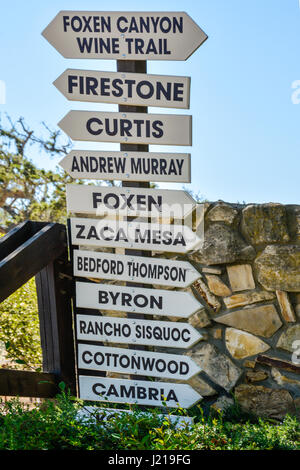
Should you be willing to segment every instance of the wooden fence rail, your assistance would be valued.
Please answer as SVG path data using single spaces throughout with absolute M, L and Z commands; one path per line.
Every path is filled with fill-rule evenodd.
M 54 397 L 58 392 L 58 382 L 63 381 L 70 390 L 72 394 L 76 394 L 75 363 L 72 304 L 74 289 L 70 263 L 68 257 L 68 252 L 66 228 L 63 224 L 26 221 L 16 227 L 0 239 L 0 303 L 35 275 L 36 280 L 41 341 L 43 360 L 43 373 L 0 369 L 0 395 L 48 398 Z

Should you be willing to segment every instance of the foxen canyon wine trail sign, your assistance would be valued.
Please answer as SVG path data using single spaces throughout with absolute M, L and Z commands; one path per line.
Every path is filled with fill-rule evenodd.
M 148 107 L 190 109 L 190 77 L 147 75 L 146 60 L 186 60 L 208 37 L 186 12 L 110 12 L 60 11 L 43 32 L 43 36 L 66 59 L 116 59 L 117 71 L 67 69 L 53 82 L 57 89 L 70 101 L 119 104 L 119 112 L 71 110 L 59 122 L 60 128 L 75 141 L 120 143 L 120 151 L 88 150 L 73 150 L 59 163 L 72 178 L 108 181 L 123 181 L 122 186 L 75 184 L 67 185 L 67 205 L 70 253 L 74 279 L 73 303 L 79 397 L 85 400 L 145 405 L 189 408 L 203 398 L 186 382 L 202 370 L 184 351 L 203 339 L 202 334 L 187 321 L 203 307 L 189 288 L 201 275 L 187 260 L 174 259 L 174 255 L 184 255 L 201 247 L 203 240 L 203 223 L 204 205 L 196 202 L 187 191 L 151 188 L 150 183 L 168 182 L 187 183 L 191 181 L 191 156 L 187 153 L 166 153 L 148 152 L 150 145 L 192 146 L 192 116 L 184 114 L 147 113 Z M 109 374 L 129 374 L 130 378 L 111 378 Z M 174 348 L 177 352 L 169 354 L 166 348 Z M 156 379 L 179 381 L 170 383 Z
M 98 12 L 76 11 L 61 11 L 45 29 L 42 34 L 50 43 L 57 50 L 66 58 L 75 59 L 102 59 L 125 60 L 185 60 L 207 39 L 207 35 L 199 27 L 185 12 Z

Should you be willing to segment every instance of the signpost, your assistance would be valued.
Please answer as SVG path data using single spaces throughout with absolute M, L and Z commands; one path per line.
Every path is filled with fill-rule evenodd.
M 187 109 L 189 108 L 190 88 L 190 77 L 165 76 L 135 73 L 92 71 L 85 70 L 67 69 L 64 73 L 57 78 L 53 83 L 60 92 L 70 101 L 76 101 L 102 103 L 114 103 L 118 104 L 122 102 L 128 105 L 152 106 Z
M 72 178 L 100 180 L 116 180 L 132 182 L 141 181 L 147 182 L 151 181 L 164 182 L 189 183 L 191 179 L 190 154 L 180 153 L 161 153 L 137 151 L 101 151 L 79 150 L 74 150 L 61 160 L 60 165 Z
M 203 398 L 188 384 L 183 384 L 122 379 L 104 378 L 100 377 L 79 375 L 79 384 L 80 396 L 83 400 L 133 404 L 148 405 L 156 407 L 185 408 L 190 408 Z
M 84 111 L 70 111 L 57 125 L 70 137 L 74 140 L 103 142 L 140 143 L 163 145 L 169 145 L 188 146 L 192 145 L 192 117 L 187 115 L 163 114 L 129 113 L 102 112 Z
M 97 279 L 106 279 L 120 281 L 118 280 L 148 284 L 156 284 L 171 287 L 187 287 L 197 280 L 201 275 L 189 262 L 163 259 L 125 255 L 121 255 L 83 250 L 73 250 L 73 272 L 76 277 L 87 277 Z
M 151 224 L 144 222 L 137 222 L 121 221 L 105 219 L 71 218 L 71 236 L 73 245 L 104 247 L 118 247 L 145 250 L 153 250 L 159 252 L 164 251 L 176 253 L 186 253 L 199 247 L 203 240 L 202 236 L 192 231 L 190 227 L 183 225 L 172 225 L 155 223 Z
M 68 213 L 78 213 L 89 214 L 94 216 L 115 215 L 117 210 L 119 216 L 140 217 L 161 217 L 168 218 L 183 219 L 193 212 L 196 207 L 196 203 L 187 191 L 134 188 L 127 187 L 125 188 L 98 186 L 91 186 L 68 184 L 66 187 L 66 193 L 67 209 Z
M 181 288 L 189 286 L 200 276 L 189 262 L 154 258 L 153 251 L 183 254 L 199 248 L 203 242 L 203 216 L 196 233 L 185 223 L 192 220 L 199 207 L 186 191 L 150 189 L 150 182 L 191 182 L 190 153 L 149 153 L 148 144 L 186 146 L 192 145 L 192 117 L 188 115 L 164 114 L 147 114 L 148 106 L 188 109 L 190 104 L 190 77 L 147 75 L 146 60 L 186 60 L 208 37 L 185 12 L 109 12 L 61 11 L 45 29 L 42 34 L 64 57 L 78 59 L 117 59 L 117 72 L 68 69 L 55 80 L 54 84 L 68 100 L 98 103 L 115 103 L 119 105 L 119 112 L 70 111 L 58 124 L 75 141 L 120 142 L 120 151 L 74 150 L 61 161 L 61 165 L 71 177 L 92 180 L 122 181 L 122 187 L 67 185 L 67 201 L 70 247 L 74 277 L 126 282 L 127 286 L 75 281 L 74 306 L 77 340 L 79 391 L 80 398 L 87 400 L 160 406 L 189 408 L 203 398 L 188 385 L 143 380 L 143 376 L 188 380 L 201 370 L 191 358 L 185 355 L 163 353 L 144 350 L 147 346 L 187 349 L 203 337 L 188 323 L 152 320 L 152 316 L 187 318 L 202 306 L 190 292 L 154 289 L 153 285 Z M 135 380 L 97 377 L 102 371 L 135 375 Z M 96 315 L 88 310 L 126 312 L 127 318 Z M 125 254 L 110 253 L 87 250 L 90 246 L 96 249 L 107 248 L 124 249 Z M 102 345 L 102 343 L 129 345 L 129 349 Z M 83 375 L 83 370 L 94 370 L 95 376 Z M 174 222 L 166 224 L 164 218 Z
M 201 371 L 201 369 L 190 357 L 181 355 L 142 351 L 136 351 L 131 349 L 110 347 L 82 344 L 78 344 L 78 368 L 88 370 L 109 371 L 126 374 L 141 375 L 141 374 L 152 377 L 169 378 L 176 380 L 188 380 Z
M 87 315 L 77 314 L 76 318 L 77 340 L 83 341 L 105 342 L 123 344 L 131 344 L 147 346 L 168 347 L 182 349 L 188 349 L 202 339 L 202 335 L 192 326 L 188 323 L 173 322 L 167 321 L 144 320 L 123 318 L 94 315 Z
M 76 306 L 80 308 L 120 311 L 124 312 L 139 313 L 154 315 L 187 318 L 199 310 L 202 306 L 191 293 L 183 291 L 175 291 L 145 288 L 93 283 L 83 282 L 76 282 Z
M 208 37 L 197 24 L 184 12 L 101 12 L 79 11 L 61 11 L 45 29 L 42 34 L 49 43 L 66 58 L 77 59 L 99 59 L 126 60 L 186 60 Z

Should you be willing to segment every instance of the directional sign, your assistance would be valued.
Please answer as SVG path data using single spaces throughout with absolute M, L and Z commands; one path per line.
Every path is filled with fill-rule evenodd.
M 178 153 L 132 152 L 104 151 L 74 150 L 61 160 L 60 164 L 67 173 L 73 178 L 100 180 L 143 181 L 168 182 L 183 182 L 187 183 L 191 182 L 191 175 L 190 154 Z
M 182 288 L 187 287 L 197 280 L 201 275 L 189 262 L 146 257 L 141 257 L 126 255 L 121 255 L 91 251 L 79 250 L 73 250 L 73 272 L 75 276 L 99 279 L 119 280 L 147 284 L 156 284 L 173 287 L 178 287 Z
M 193 212 L 197 204 L 187 191 L 173 190 L 149 189 L 143 188 L 92 186 L 86 185 L 66 184 L 66 191 L 67 211 L 74 213 L 84 213 L 96 216 L 110 215 L 142 217 L 161 217 L 168 218 L 183 219 Z
M 208 37 L 185 12 L 108 12 L 74 11 L 61 11 L 46 28 L 42 34 L 49 43 L 66 58 L 81 59 L 150 60 L 186 60 Z
M 107 378 L 91 376 L 79 376 L 79 397 L 84 400 L 95 401 L 147 405 L 151 405 L 157 407 L 163 407 L 178 408 L 178 406 L 184 408 L 190 408 L 203 398 L 188 384 L 183 384 L 147 381 L 141 381 Z
M 188 146 L 192 145 L 192 116 L 186 115 L 164 114 L 130 113 L 112 112 L 71 111 L 57 124 L 68 136 L 74 140 L 104 142 L 115 142 L 124 143 L 169 145 Z
M 86 315 L 76 314 L 77 339 L 81 341 L 107 342 L 111 343 L 143 345 L 148 346 L 169 347 L 183 349 L 188 349 L 198 342 L 203 337 L 194 327 L 187 323 L 147 320 L 132 319 L 94 315 Z
M 134 410 L 119 409 L 95 406 L 84 406 L 78 410 L 77 416 L 81 419 L 87 418 L 90 422 L 91 418 L 95 418 L 98 426 L 99 426 L 100 421 L 104 426 L 106 421 L 110 421 L 114 417 L 126 414 L 130 414 L 134 413 Z M 179 429 L 183 427 L 190 426 L 194 425 L 194 418 L 187 416 L 182 416 L 171 414 L 158 414 L 157 417 L 166 420 L 170 421 L 175 427 Z M 144 412 L 139 411 L 139 416 L 147 418 L 152 418 L 151 412 L 143 411 Z
M 94 309 L 119 311 L 133 313 L 139 313 L 164 316 L 170 316 L 186 318 L 199 310 L 202 306 L 190 292 L 165 290 L 114 285 L 103 284 L 83 282 L 76 282 L 76 306 L 79 308 L 89 308 Z
M 183 225 L 171 225 L 154 223 L 152 224 L 141 222 L 133 222 L 102 219 L 76 218 L 71 218 L 71 237 L 73 245 L 105 247 L 116 247 L 170 252 L 179 253 L 185 253 L 199 248 L 203 242 L 203 235 L 199 236 L 187 226 Z
M 201 371 L 201 368 L 188 356 L 155 352 L 140 351 L 123 348 L 113 348 L 109 347 L 85 344 L 78 344 L 78 369 L 84 369 L 102 371 L 109 371 L 119 373 L 137 375 L 142 375 L 154 377 L 169 378 L 179 380 L 188 380 Z
M 101 103 L 114 103 L 118 104 L 123 103 L 127 105 L 154 106 L 172 108 L 176 108 L 189 109 L 190 81 L 190 77 L 163 76 L 137 73 L 113 72 L 67 69 L 64 73 L 57 78 L 53 83 L 62 94 L 70 101 L 77 101 Z

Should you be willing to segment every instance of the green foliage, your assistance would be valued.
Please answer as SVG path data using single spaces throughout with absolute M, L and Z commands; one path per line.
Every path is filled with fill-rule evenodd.
M 37 167 L 30 158 L 33 146 L 38 150 L 41 157 L 41 161 L 52 156 L 63 157 L 70 150 L 71 142 L 61 143 L 61 136 L 59 131 L 52 131 L 44 124 L 47 133 L 46 137 L 39 137 L 25 122 L 22 117 L 14 124 L 8 116 L 4 125 L 0 120 L 0 232 L 4 233 L 17 224 L 25 220 L 35 220 L 64 223 L 66 218 L 65 184 L 74 181 L 63 170 L 52 171 Z
M 133 406 L 132 413 L 117 414 L 107 417 L 105 421 L 100 413 L 98 421 L 91 417 L 84 418 L 77 414 L 83 406 L 82 400 L 73 399 L 65 389 L 64 384 L 60 383 L 61 392 L 54 401 L 48 401 L 30 410 L 20 403 L 17 398 L 0 405 L 0 450 L 62 450 L 66 449 L 87 450 L 267 450 L 300 450 L 300 425 L 296 418 L 287 416 L 282 423 L 275 424 L 258 418 L 256 425 L 249 422 L 241 423 L 225 421 L 221 414 L 206 418 L 202 415 L 198 422 L 192 426 L 175 427 L 170 421 L 167 414 L 162 418 L 158 416 L 161 410 L 153 410 L 146 415 Z
M 6 352 L 6 358 L 10 363 L 8 368 L 13 368 L 37 370 L 41 369 L 42 355 L 40 341 L 39 322 L 35 280 L 32 279 L 0 304 L 0 340 L 5 344 Z

